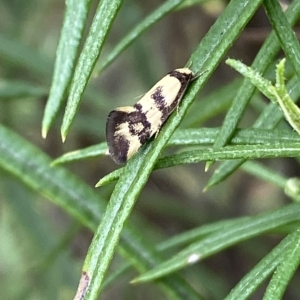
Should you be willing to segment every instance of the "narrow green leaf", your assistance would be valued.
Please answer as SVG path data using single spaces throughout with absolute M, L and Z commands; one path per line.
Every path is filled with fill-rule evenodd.
M 112 25 L 112 23 L 123 1 L 124 0 L 102 0 L 98 7 L 90 29 L 89 34 L 79 58 L 71 84 L 68 100 L 61 130 L 62 140 L 65 140 L 80 104 L 81 98 L 93 69 L 94 66 L 101 52 L 106 37 Z
M 290 244 L 286 247 L 285 251 L 281 253 L 282 259 L 268 286 L 265 294 L 263 298 L 265 300 L 282 299 L 284 293 L 293 275 L 298 268 L 300 263 L 300 229 L 298 229 L 291 235 Z
M 275 87 L 279 94 L 285 93 L 286 92 L 285 83 L 285 65 L 286 59 L 284 58 L 280 60 L 280 61 L 276 66 L 276 78 Z
M 86 295 L 87 299 L 96 299 L 100 290 L 104 275 L 108 267 L 121 233 L 124 223 L 128 217 L 138 196 L 146 182 L 162 149 L 166 144 L 198 92 L 202 88 L 204 83 L 220 61 L 226 51 L 238 36 L 242 29 L 261 3 L 259 0 L 244 1 L 236 0 L 232 0 L 204 38 L 190 59 L 196 72 L 207 71 L 192 84 L 183 100 L 180 108 L 178 114 L 174 114 L 170 117 L 158 136 L 153 143 L 149 143 L 136 155 L 127 163 L 125 172 L 121 175 L 112 195 L 104 217 L 100 225 L 97 230 L 89 250 L 84 266 L 84 271 L 89 277 L 89 288 L 81 294 L 79 292 L 78 297 Z
M 227 114 L 223 123 L 222 128 L 215 143 L 215 147 L 221 147 L 228 142 L 238 123 L 244 111 L 254 92 L 254 86 L 250 85 L 247 78 L 239 90 L 231 108 Z M 252 67 L 263 73 L 270 64 L 279 48 L 279 43 L 274 32 L 273 31 L 266 41 L 253 62 Z M 224 162 L 214 173 L 207 184 L 206 189 L 207 189 L 217 184 L 225 179 L 235 171 L 243 162 L 241 160 L 234 162 Z M 299 17 L 300 9 L 300 1 L 294 0 L 285 13 L 287 18 L 291 25 L 295 24 L 295 23 Z M 265 127 L 267 122 L 268 118 L 261 117 L 254 125 L 254 127 Z
M 47 90 L 45 87 L 34 85 L 31 83 L 22 81 L 14 80 L 0 80 L 0 98 L 1 100 L 8 99 L 12 99 L 30 97 L 35 97 L 33 98 L 45 96 L 47 94 Z
M 282 110 L 286 119 L 291 126 L 295 130 L 300 134 L 300 110 L 298 106 L 293 102 L 288 93 L 284 82 L 284 69 L 285 59 L 284 59 L 278 64 L 277 68 L 276 85 L 272 89 L 273 92 L 276 97 L 277 102 Z
M 260 179 L 275 185 L 282 188 L 285 188 L 287 183 L 288 179 L 282 175 L 277 173 L 275 170 L 268 167 L 257 162 L 251 161 L 247 161 L 247 162 L 243 164 L 242 169 L 248 173 Z
M 253 85 L 262 93 L 269 99 L 276 103 L 276 98 L 272 89 L 270 88 L 273 87 L 273 86 L 271 82 L 260 75 L 254 68 L 246 66 L 246 65 L 239 61 L 232 59 L 228 59 L 227 58 L 226 63 L 240 73 L 245 77 L 250 80 Z
M 284 262 L 284 258 L 282 254 L 286 252 L 287 248 L 289 248 L 295 238 L 299 234 L 296 232 L 289 235 L 280 242 L 280 244 L 275 247 L 240 281 L 231 291 L 224 300 L 234 300 L 238 299 L 241 300 L 248 299 L 258 288 L 270 275 L 280 263 Z
M 27 70 L 38 77 L 39 76 L 47 77 L 51 74 L 52 68 L 52 62 L 35 49 L 20 42 L 20 41 L 2 34 L 0 34 L 0 56 L 1 64 L 8 63 L 19 68 Z
M 230 143 L 232 145 L 248 145 L 272 143 L 287 143 L 300 142 L 300 137 L 296 132 L 287 130 L 278 130 L 258 129 L 254 128 L 252 129 L 237 129 Z M 176 130 L 174 134 L 170 139 L 167 146 L 184 146 L 199 145 L 197 146 L 206 145 L 210 145 L 214 143 L 215 139 L 219 132 L 220 128 L 200 128 L 198 129 L 180 129 Z
M 226 116 L 224 121 L 222 125 L 222 129 L 219 134 L 214 144 L 215 148 L 219 148 L 227 144 L 235 130 L 250 100 L 253 95 L 255 88 L 250 84 L 248 79 L 245 79 L 242 85 L 238 91 L 231 107 Z M 269 65 L 270 65 L 279 49 L 280 45 L 278 41 L 274 32 L 273 31 L 266 40 L 254 60 L 252 67 L 254 69 L 263 74 Z M 295 24 L 299 16 L 300 7 L 300 3 L 298 0 L 294 0 L 286 12 L 287 19 L 288 19 L 290 24 Z M 210 187 L 212 182 L 216 182 L 214 176 L 218 176 L 219 172 L 216 171 L 210 180 Z
M 287 180 L 286 185 L 284 190 L 287 195 L 296 201 L 300 202 L 300 178 L 291 178 Z
M 274 102 L 279 104 L 283 112 L 285 117 L 292 127 L 298 132 L 300 132 L 300 126 L 299 119 L 300 111 L 298 107 L 294 104 L 285 87 L 284 80 L 284 64 L 285 60 L 283 60 L 277 65 L 276 76 L 276 83 L 275 87 L 267 80 L 262 77 L 256 72 L 251 68 L 246 66 L 242 63 L 234 60 L 228 59 L 226 62 L 246 77 L 267 97 Z M 219 168 L 224 167 L 222 171 L 219 170 L 210 180 L 206 188 L 206 189 L 219 182 L 224 179 L 233 172 L 235 168 L 243 163 L 240 161 L 229 167 L 231 163 L 227 163 Z M 259 119 L 255 126 L 260 128 L 259 122 L 261 121 Z M 274 119 L 274 115 L 271 117 Z
M 95 187 L 100 187 L 110 183 L 116 180 L 118 180 L 121 175 L 124 171 L 124 168 L 120 168 L 110 173 L 102 178 L 96 183 Z
M 159 255 L 158 251 L 153 249 L 153 242 L 149 240 L 149 237 L 145 235 L 144 229 L 137 226 L 133 229 L 131 225 L 130 231 L 131 239 L 133 238 L 137 239 L 126 245 L 126 252 L 123 251 L 124 246 L 120 249 L 121 254 L 129 261 L 141 272 L 151 269 L 154 265 L 163 261 L 162 255 Z M 169 277 L 164 279 L 157 282 L 158 286 L 162 287 L 163 290 L 169 299 L 180 300 L 184 299 L 189 300 L 204 300 L 200 293 L 195 291 L 191 286 L 189 280 L 182 277 L 176 274 L 174 274 Z M 132 253 L 138 253 L 138 256 L 130 254 Z M 122 236 L 125 234 L 123 232 Z M 143 258 L 143 261 L 140 259 Z M 139 258 L 139 254 L 141 257 Z
M 196 69 L 196 73 L 200 73 L 207 70 L 210 74 L 211 71 L 209 66 L 216 66 L 217 63 L 229 47 L 228 41 L 232 41 L 235 40 L 261 3 L 261 0 L 255 0 L 251 1 L 245 0 L 243 1 L 231 1 L 216 22 L 210 29 L 208 33 L 202 40 L 196 52 L 194 52 L 189 61 L 193 67 L 201 66 L 201 69 Z M 236 11 L 240 11 L 240 16 L 233 16 Z M 208 50 L 205 51 L 199 49 L 200 46 Z M 210 65 L 203 65 L 207 60 Z M 197 55 L 201 51 L 202 56 Z M 219 49 L 219 51 L 215 51 L 215 49 Z M 248 10 L 244 9 L 246 6 Z M 234 3 L 235 7 L 231 4 Z M 205 73 L 204 76 L 208 76 Z
M 60 167 L 50 167 L 51 159 L 40 150 L 10 130 L 0 125 L 0 168 L 6 170 L 32 189 L 42 194 L 55 204 L 59 206 L 83 224 L 92 230 L 96 229 L 106 205 L 107 201 L 103 199 L 91 188 L 84 183 L 70 172 Z M 127 224 L 123 232 L 121 242 L 119 246 L 122 253 L 126 253 L 126 256 L 130 258 L 136 268 L 141 271 L 148 269 L 155 264 L 159 263 L 161 259 L 149 243 L 143 236 L 143 233 L 139 233 L 134 225 Z M 190 285 L 179 276 L 175 275 L 167 280 L 161 281 L 160 284 L 165 291 L 172 294 L 176 300 L 187 298 L 193 300 L 197 300 L 201 299 L 190 286 Z
M 185 246 L 192 243 L 200 240 L 201 239 L 205 238 L 211 234 L 215 233 L 226 228 L 231 228 L 234 226 L 239 226 L 241 222 L 252 219 L 247 216 L 245 217 L 233 218 L 233 219 L 217 221 L 216 222 L 202 225 L 200 227 L 189 230 L 175 236 L 159 244 L 158 249 L 163 250 L 169 250 L 173 248 L 178 249 L 179 246 Z
M 240 62 L 232 59 L 227 59 L 226 63 L 235 69 L 250 80 L 253 85 L 259 90 L 268 98 L 274 102 L 278 103 L 283 112 L 286 119 L 291 126 L 300 134 L 300 109 L 294 103 L 290 97 L 286 89 L 284 81 L 284 69 L 285 59 L 282 59 L 279 63 L 276 68 L 276 83 L 274 87 L 271 82 L 270 82 L 261 76 L 256 71 Z
M 300 220 L 300 204 L 293 204 L 275 211 L 262 214 L 251 218 L 251 219 L 240 222 L 239 226 L 236 225 L 222 229 L 217 232 L 213 233 L 199 242 L 190 245 L 168 260 L 159 265 L 153 269 L 134 279 L 134 283 L 154 280 L 202 260 L 231 246 L 243 241 L 257 236 L 284 225 Z
M 297 133 L 286 130 L 275 130 L 253 129 L 242 129 L 237 131 L 231 142 L 232 145 L 251 144 L 263 144 L 275 142 L 281 143 L 286 142 L 286 143 L 299 142 L 300 138 Z M 173 146 L 186 146 L 197 145 L 199 146 L 213 144 L 219 130 L 218 128 L 201 128 L 197 129 L 178 129 L 170 139 L 166 147 Z M 106 155 L 108 155 L 107 142 L 102 143 L 85 148 L 69 152 L 59 157 L 52 162 L 52 165 L 62 164 L 69 162 Z
M 182 164 L 191 163 L 196 163 L 202 161 L 211 160 L 246 159 L 268 158 L 285 157 L 298 157 L 300 154 L 300 143 L 288 144 L 284 143 L 282 144 L 274 143 L 276 144 L 258 145 L 251 145 L 227 146 L 222 148 L 218 150 L 214 150 L 214 148 L 209 148 L 201 150 L 195 150 L 183 152 L 179 154 L 168 156 L 157 161 L 156 168 L 165 168 Z
M 281 112 L 276 104 L 270 103 L 253 125 L 254 128 L 266 128 L 271 129 L 276 127 L 279 123 L 283 116 Z M 232 161 L 224 162 L 217 168 L 213 175 L 209 180 L 206 186 L 206 190 L 211 187 L 223 181 L 230 175 L 241 165 L 246 161 L 244 160 L 238 160 Z M 292 99 L 297 99 L 300 95 L 300 88 L 298 79 L 295 75 L 287 85 L 288 89 L 288 92 Z
M 186 128 L 191 127 L 199 126 L 201 124 L 215 116 L 216 116 L 222 112 L 226 111 L 230 106 L 238 88 L 239 88 L 242 82 L 241 78 L 232 81 L 224 86 L 219 88 L 200 100 L 193 103 L 192 109 L 188 111 L 187 116 L 182 122 L 181 126 Z
M 279 39 L 281 46 L 292 65 L 297 76 L 300 80 L 300 47 L 299 42 L 294 32 L 291 27 L 292 23 L 290 23 L 290 17 L 283 13 L 283 12 L 279 2 L 272 0 L 264 0 L 264 5 L 265 9 L 273 28 L 276 33 L 278 39 Z
M 67 89 L 71 81 L 76 60 L 78 55 L 80 42 L 83 35 L 83 31 L 85 26 L 90 5 L 90 0 L 66 0 L 66 11 L 60 38 L 57 50 L 53 76 L 48 100 L 45 109 L 42 124 L 42 136 L 45 138 L 65 98 Z
M 205 2 L 209 2 L 211 0 L 185 0 L 178 8 L 177 10 L 179 10 L 187 8 L 193 6 L 198 5 Z M 222 5 L 221 3 L 220 5 Z
M 51 165 L 53 166 L 55 165 L 62 164 L 68 162 L 72 162 L 84 159 L 96 157 L 103 155 L 106 155 L 108 152 L 107 144 L 108 143 L 104 142 L 103 143 L 95 145 L 82 149 L 69 152 L 61 156 L 53 161 Z
M 186 0 L 167 0 L 154 11 L 143 20 L 125 36 L 123 38 L 113 49 L 103 61 L 97 69 L 95 73 L 100 73 L 105 69 L 132 43 L 144 32 L 160 20 L 169 13 L 171 12 L 182 3 Z
M 283 140 L 276 140 L 268 141 L 264 139 L 261 141 L 263 145 L 251 145 L 244 140 L 246 145 L 242 145 L 232 146 L 226 146 L 219 150 L 215 150 L 214 148 L 209 148 L 198 150 L 182 152 L 182 153 L 171 156 L 167 156 L 158 160 L 153 169 L 157 169 L 170 167 L 186 163 L 195 163 L 207 160 L 225 160 L 229 159 L 234 160 L 241 158 L 253 159 L 260 158 L 273 158 L 278 156 L 280 151 L 280 155 L 288 157 L 292 156 L 299 157 L 299 137 L 297 133 L 294 140 L 295 143 L 291 143 Z M 96 186 L 99 187 L 118 179 L 124 170 L 123 168 L 114 171 L 100 179 Z M 249 135 L 247 139 L 251 139 L 251 135 Z M 192 136 L 187 142 L 191 142 Z M 234 137 L 231 142 L 234 142 Z M 211 138 L 211 143 L 214 141 Z M 268 144 L 264 145 L 266 141 Z M 207 142 L 207 139 L 203 139 Z M 215 134 L 216 137 L 217 132 Z
M 40 192 L 57 205 L 58 205 L 82 222 L 86 226 L 93 229 L 99 221 L 102 212 L 105 208 L 105 200 L 100 198 L 91 188 L 81 183 L 79 179 L 66 170 L 60 167 L 50 167 L 51 159 L 45 155 L 41 151 L 18 136 L 10 130 L 0 125 L 0 164 L 1 168 L 6 170 L 17 177 L 21 181 L 33 189 Z

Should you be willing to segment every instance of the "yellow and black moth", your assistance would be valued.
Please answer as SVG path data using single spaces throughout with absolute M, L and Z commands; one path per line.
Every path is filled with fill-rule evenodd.
M 170 72 L 153 86 L 137 103 L 132 106 L 121 107 L 117 108 L 109 113 L 106 125 L 106 136 L 110 154 L 113 160 L 117 163 L 124 163 L 134 155 L 143 144 L 155 134 L 157 136 L 161 127 L 170 115 L 179 104 L 189 84 L 196 76 L 189 68 L 181 68 Z

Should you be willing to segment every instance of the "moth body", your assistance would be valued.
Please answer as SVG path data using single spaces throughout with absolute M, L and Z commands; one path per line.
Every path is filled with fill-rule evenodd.
M 181 68 L 170 72 L 153 86 L 137 103 L 132 106 L 121 107 L 117 108 L 109 113 L 106 125 L 106 136 L 110 154 L 113 160 L 117 163 L 124 163 L 134 155 L 142 145 L 154 135 L 157 135 L 161 127 L 170 115 L 179 104 L 190 82 L 195 78 L 195 74 L 188 68 Z

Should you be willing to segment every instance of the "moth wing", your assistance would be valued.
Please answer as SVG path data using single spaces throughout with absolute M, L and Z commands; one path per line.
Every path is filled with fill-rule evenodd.
M 179 94 L 181 88 L 181 84 L 179 80 L 174 77 L 168 77 L 168 82 L 164 85 L 162 90 L 165 97 L 165 102 L 167 106 L 171 106 L 174 102 Z
M 163 97 L 166 105 L 167 104 L 168 105 L 173 102 L 179 92 L 181 87 L 181 83 L 180 82 L 177 78 L 169 76 L 165 76 L 165 77 L 155 84 L 145 95 L 139 102 L 139 103 L 143 101 L 144 98 L 150 98 L 154 100 L 155 102 L 155 95 L 157 95 L 159 90 L 159 97 Z
M 131 134 L 129 127 L 133 125 L 132 121 L 134 121 L 130 117 L 131 114 L 136 112 L 135 108 L 131 106 L 117 108 L 110 112 L 107 120 L 106 127 L 106 137 L 109 149 L 109 152 L 113 160 L 117 163 L 124 163 L 141 147 L 141 143 L 138 136 Z
M 181 84 L 176 78 L 172 77 L 166 76 L 150 89 L 145 95 L 138 103 L 141 107 L 148 120 L 151 125 L 151 132 L 150 137 L 157 133 L 162 125 L 166 120 L 172 111 L 174 110 L 178 103 L 179 98 L 178 97 L 181 88 Z

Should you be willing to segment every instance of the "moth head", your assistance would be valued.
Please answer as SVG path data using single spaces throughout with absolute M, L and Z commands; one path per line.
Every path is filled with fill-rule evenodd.
M 192 75 L 192 77 L 195 75 L 193 71 L 188 68 L 181 68 L 174 70 L 182 74 L 187 75 Z

